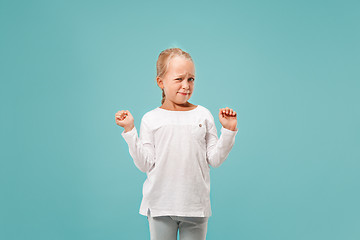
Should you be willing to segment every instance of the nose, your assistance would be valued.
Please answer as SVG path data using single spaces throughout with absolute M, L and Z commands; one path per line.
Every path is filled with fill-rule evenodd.
M 188 82 L 187 81 L 183 81 L 182 87 L 184 88 L 182 89 L 189 89 L 189 85 L 190 86 Z

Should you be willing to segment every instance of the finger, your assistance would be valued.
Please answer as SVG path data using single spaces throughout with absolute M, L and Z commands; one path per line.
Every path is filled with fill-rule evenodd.
M 116 119 L 123 120 L 126 116 L 127 115 L 123 113 L 121 114 L 116 116 Z
M 224 111 L 223 113 L 224 110 L 223 109 L 219 109 L 219 118 L 223 118 L 224 116 Z
M 117 116 L 121 116 L 123 111 L 119 111 L 114 115 Z

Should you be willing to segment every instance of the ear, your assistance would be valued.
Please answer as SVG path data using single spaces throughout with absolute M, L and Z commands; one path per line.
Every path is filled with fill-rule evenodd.
M 157 78 L 156 76 L 157 83 L 160 88 L 163 89 L 164 85 L 163 87 L 163 80 L 158 76 Z

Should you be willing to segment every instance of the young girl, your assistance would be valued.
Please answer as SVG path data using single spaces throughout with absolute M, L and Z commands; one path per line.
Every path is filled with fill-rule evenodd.
M 208 109 L 200 105 L 195 105 L 188 102 L 194 91 L 195 71 L 192 59 L 188 53 L 178 48 L 170 48 L 161 52 L 157 61 L 157 84 L 162 90 L 162 105 L 144 114 L 140 127 L 140 139 L 134 124 L 134 119 L 129 110 L 118 111 L 115 115 L 116 124 L 124 128 L 122 135 L 128 145 L 130 154 L 137 168 L 148 175 L 143 185 L 143 196 L 139 213 L 148 217 L 151 240 L 176 240 L 178 230 L 181 239 L 188 239 L 201 240 L 206 238 L 208 219 L 211 215 L 210 192 L 210 166 L 216 168 L 224 162 L 233 146 L 237 132 L 237 114 L 230 108 L 221 108 L 219 112 L 219 120 L 222 125 L 220 138 L 218 139 L 214 118 Z

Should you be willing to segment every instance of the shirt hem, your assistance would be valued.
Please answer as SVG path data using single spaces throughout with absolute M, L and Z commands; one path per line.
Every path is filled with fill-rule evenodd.
M 148 207 L 148 210 L 140 209 L 138 213 L 144 216 L 158 217 L 159 216 L 172 216 L 191 217 L 209 217 L 212 215 L 211 211 L 207 213 L 206 212 L 208 211 L 199 211 L 189 212 L 173 211 L 159 210 L 155 210 L 155 212 L 152 208 L 151 211 Z

